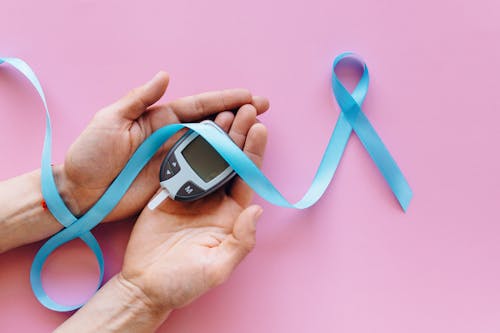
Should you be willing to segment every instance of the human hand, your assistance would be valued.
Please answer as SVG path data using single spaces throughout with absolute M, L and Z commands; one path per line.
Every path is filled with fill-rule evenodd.
M 163 95 L 167 87 L 169 79 L 166 73 L 160 72 L 148 83 L 131 91 L 128 95 L 111 105 L 100 110 L 70 148 L 66 156 L 64 164 L 56 175 L 56 181 L 66 203 L 74 215 L 80 215 L 89 209 L 105 191 L 143 141 L 153 132 L 159 128 L 168 124 L 183 122 L 195 122 L 217 114 L 216 120 L 222 123 L 230 123 L 235 116 L 230 111 L 249 103 L 253 104 L 259 114 L 267 110 L 268 104 L 266 99 L 252 96 L 246 89 L 234 89 L 200 94 L 179 99 L 166 104 L 153 106 Z M 138 213 L 146 204 L 158 187 L 159 167 L 164 156 L 178 136 L 165 143 L 137 177 L 123 198 L 111 213 L 106 217 L 105 221 L 122 219 Z
M 126 251 L 122 270 L 117 279 L 132 293 L 139 291 L 152 310 L 165 312 L 184 306 L 210 289 L 226 280 L 235 267 L 249 252 L 255 244 L 255 224 L 262 212 L 262 208 L 256 205 L 248 207 L 252 199 L 253 192 L 240 178 L 236 178 L 233 183 L 200 200 L 192 202 L 177 202 L 169 199 L 161 204 L 156 210 L 144 209 L 136 222 Z M 235 143 L 260 167 L 267 140 L 267 131 L 264 125 L 256 122 L 257 110 L 251 105 L 245 105 L 240 108 L 233 122 L 220 118 L 215 121 L 226 130 Z

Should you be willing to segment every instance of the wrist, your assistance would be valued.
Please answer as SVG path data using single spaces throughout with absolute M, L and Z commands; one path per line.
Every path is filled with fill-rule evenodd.
M 76 216 L 80 216 L 86 211 L 85 206 L 82 200 L 85 196 L 78 195 L 77 186 L 68 178 L 66 173 L 64 169 L 64 165 L 55 165 L 52 167 L 55 183 L 58 191 L 61 197 L 69 210 Z
M 113 283 L 116 283 L 116 288 L 123 296 L 124 301 L 128 304 L 132 304 L 137 311 L 149 317 L 154 321 L 163 322 L 168 316 L 172 312 L 171 308 L 160 305 L 155 302 L 138 286 L 124 277 L 120 271 L 113 279 Z
M 57 329 L 55 332 L 59 333 L 70 332 L 108 332 L 133 333 L 154 332 L 163 322 L 168 316 L 170 311 L 161 311 L 155 307 L 141 291 L 118 274 L 112 278 L 80 309 Z

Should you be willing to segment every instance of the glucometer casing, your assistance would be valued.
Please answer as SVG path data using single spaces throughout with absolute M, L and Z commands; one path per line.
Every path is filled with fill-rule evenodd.
M 195 132 L 190 130 L 179 139 L 169 151 L 164 159 L 160 168 L 160 185 L 169 193 L 169 197 L 176 200 L 183 201 L 191 201 L 199 199 L 215 191 L 224 185 L 235 176 L 235 172 L 205 139 Z M 207 120 L 202 122 L 208 126 L 212 126 L 225 135 L 228 135 L 212 121 Z

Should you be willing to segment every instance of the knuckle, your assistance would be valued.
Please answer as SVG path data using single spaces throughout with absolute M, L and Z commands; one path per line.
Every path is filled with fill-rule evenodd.
M 194 103 L 193 101 L 194 108 L 194 112 L 199 116 L 203 115 L 204 113 L 205 108 L 203 103 L 200 98 L 196 97 L 194 97 Z
M 223 110 L 228 110 L 228 105 L 226 101 L 226 95 L 222 90 L 219 94 L 219 96 L 222 106 Z
M 240 108 L 240 112 L 241 111 L 245 112 L 249 114 L 249 116 L 256 117 L 257 115 L 257 110 L 254 105 L 250 104 L 245 104 Z
M 231 130 L 229 136 L 230 134 L 231 139 L 241 148 L 242 147 L 246 140 L 246 135 L 237 131 L 238 130 Z
M 143 99 L 142 89 L 140 88 L 135 88 L 131 90 L 128 95 L 129 99 L 130 100 L 132 105 L 136 105 L 141 108 L 146 108 L 147 106 Z

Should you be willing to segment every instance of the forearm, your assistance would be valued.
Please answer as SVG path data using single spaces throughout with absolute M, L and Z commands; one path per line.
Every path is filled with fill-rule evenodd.
M 171 311 L 167 309 L 161 309 L 154 306 L 151 302 L 139 289 L 129 282 L 124 280 L 119 274 L 110 280 L 77 312 L 60 326 L 55 332 L 59 333 L 70 332 L 121 332 L 125 333 L 129 332 L 137 333 L 154 332 L 168 316 Z
M 40 170 L 38 170 L 10 179 L 0 182 L 0 253 L 4 252 L 15 247 L 37 241 L 52 235 L 62 228 L 61 224 L 55 219 L 47 208 L 43 204 L 43 198 L 41 193 Z M 62 167 L 58 166 L 54 166 L 54 175 L 61 194 L 64 199 L 64 185 L 61 177 Z

